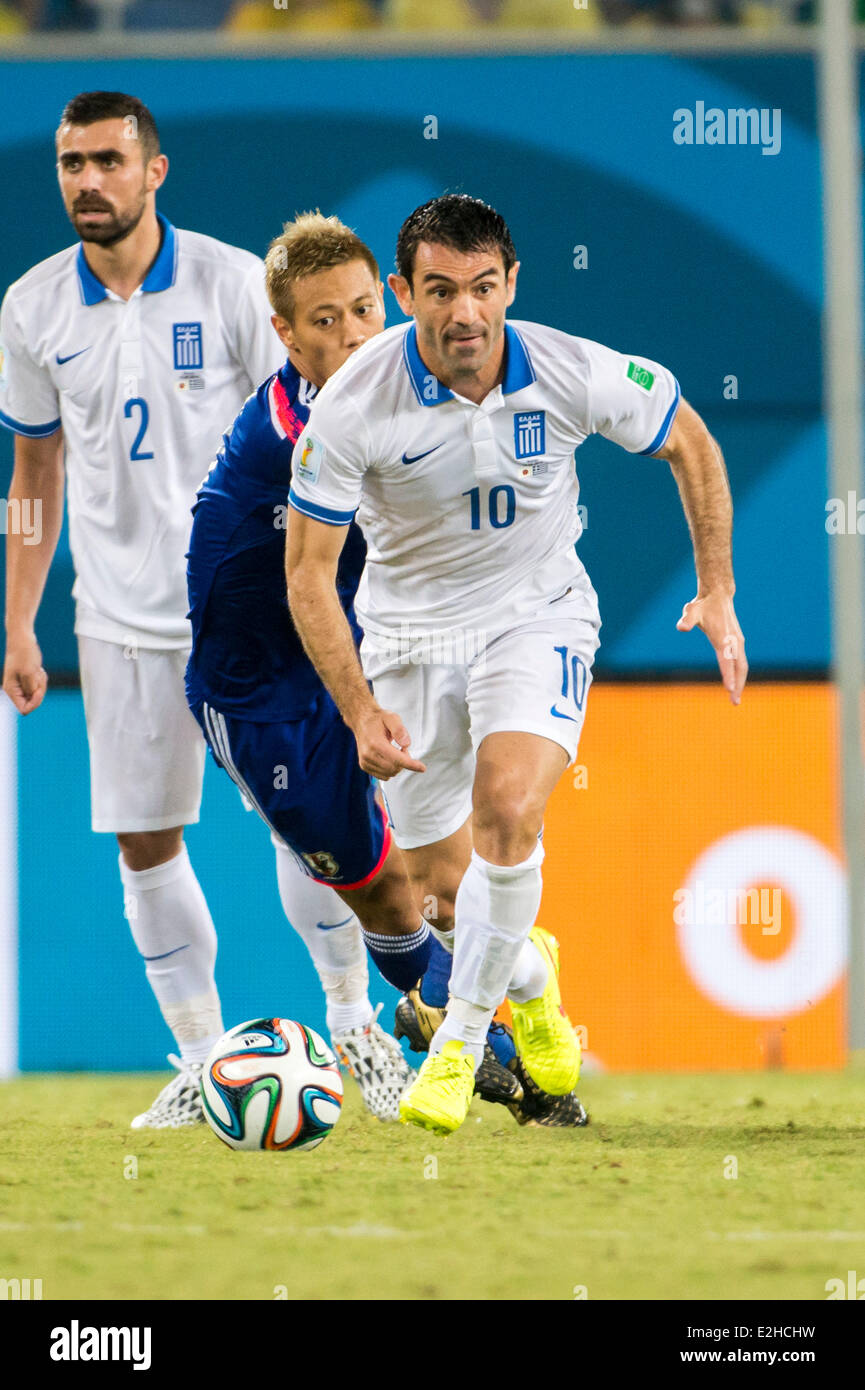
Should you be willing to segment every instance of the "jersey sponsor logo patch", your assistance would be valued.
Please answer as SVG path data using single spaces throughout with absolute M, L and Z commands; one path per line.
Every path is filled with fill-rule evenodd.
M 199 369 L 203 367 L 202 322 L 173 323 L 174 368 L 178 370 L 187 369 Z
M 305 853 L 301 856 L 317 877 L 328 878 L 334 878 L 340 874 L 340 868 L 338 863 L 330 852 L 323 851 Z
M 515 456 L 517 460 L 538 456 L 545 452 L 545 411 L 516 413 L 514 417 L 514 430 Z
M 318 480 L 324 453 L 323 445 L 311 435 L 307 434 L 302 438 L 299 456 L 293 466 L 298 478 L 314 485 Z
M 1 341 L 0 344 L 0 385 L 5 387 L 7 379 L 6 374 L 7 355 L 6 352 L 5 347 Z
M 626 374 L 628 378 L 647 392 L 651 393 L 655 380 L 654 374 L 646 368 L 630 360 L 628 365 Z

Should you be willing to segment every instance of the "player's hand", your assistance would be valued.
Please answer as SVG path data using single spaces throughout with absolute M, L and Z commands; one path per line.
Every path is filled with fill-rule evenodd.
M 398 715 L 375 707 L 361 716 L 352 727 L 357 743 L 360 766 L 366 772 L 380 780 L 387 780 L 404 769 L 416 772 L 426 772 L 424 764 L 412 758 L 406 751 L 412 741 Z
M 42 654 L 34 634 L 25 638 L 9 639 L 5 660 L 3 678 L 3 689 L 21 715 L 25 715 L 40 707 L 47 688 L 47 675 L 42 664 Z
M 696 625 L 704 632 L 715 650 L 723 682 L 734 705 L 739 705 L 748 672 L 748 665 L 745 655 L 744 638 L 735 614 L 732 597 L 722 593 L 709 593 L 686 603 L 677 626 L 678 631 L 689 631 Z

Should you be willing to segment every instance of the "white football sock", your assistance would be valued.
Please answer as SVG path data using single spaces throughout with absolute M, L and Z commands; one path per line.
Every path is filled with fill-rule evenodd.
M 430 923 L 430 931 L 444 948 L 452 955 L 454 948 L 454 933 L 455 929 L 453 927 L 446 931 L 440 929 Z
M 506 993 L 529 931 L 534 923 L 540 903 L 542 885 L 540 866 L 545 855 L 540 840 L 531 856 L 521 863 L 510 867 L 487 863 L 475 851 L 457 892 L 455 910 L 454 961 L 450 984 L 451 1000 L 446 1018 L 431 1042 L 430 1052 L 438 1051 L 449 1038 L 462 1037 L 480 1059 L 487 1026 Z M 478 1040 L 482 1022 L 481 1013 L 469 1014 L 466 1005 L 483 1012 L 486 1022 Z
M 549 974 L 547 963 L 533 941 L 526 940 L 521 949 L 515 965 L 507 991 L 508 997 L 515 1002 L 521 1004 L 540 997 L 546 986 Z
M 326 996 L 326 1019 L 329 1033 L 338 1035 L 367 1024 L 374 1012 L 368 996 L 369 975 L 366 950 L 357 917 L 332 889 L 303 873 L 289 850 L 275 843 L 277 878 L 281 902 L 288 921 L 304 942 L 311 956 Z
M 183 1061 L 203 1061 L 224 1030 L 220 1003 L 213 975 L 217 946 L 216 933 L 204 896 L 184 844 L 176 857 L 150 869 L 135 871 L 119 855 L 120 873 L 124 889 L 124 910 L 136 945 L 145 962 L 146 973 L 166 1023 L 175 1038 Z
M 472 1054 L 476 1071 L 482 1060 L 488 1031 L 495 1009 L 476 1005 L 451 995 L 445 1017 L 430 1042 L 429 1053 L 433 1054 L 441 1050 L 446 1042 L 452 1040 L 462 1040 L 465 1046 L 464 1050 Z

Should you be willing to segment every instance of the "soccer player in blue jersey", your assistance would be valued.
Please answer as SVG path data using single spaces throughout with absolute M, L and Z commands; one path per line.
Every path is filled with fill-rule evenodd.
M 307 659 L 288 615 L 283 566 L 286 513 L 293 449 L 317 390 L 353 351 L 383 327 L 384 314 L 378 268 L 369 249 L 336 219 L 310 213 L 289 224 L 269 249 L 265 282 L 275 311 L 272 322 L 290 358 L 246 401 L 197 496 L 188 557 L 188 583 L 194 644 L 187 670 L 187 698 L 215 757 L 272 830 L 280 891 L 287 916 L 306 943 L 326 991 L 328 1028 L 339 1057 L 357 1079 L 367 1107 L 381 1119 L 396 1119 L 398 1100 L 412 1074 L 395 1039 L 379 1026 L 368 996 L 367 948 L 386 978 L 406 990 L 425 972 L 431 950 L 442 953 L 416 906 L 371 781 L 359 768 L 353 741 Z M 352 603 L 367 549 L 355 526 L 342 553 L 338 583 L 344 609 L 359 641 Z
M 299 216 L 270 247 L 265 266 L 274 325 L 290 359 L 247 400 L 198 494 L 187 560 L 193 644 L 187 675 L 187 697 L 217 760 L 271 828 L 285 912 L 306 943 L 327 991 L 327 1022 L 338 1054 L 357 1079 L 367 1106 L 382 1119 L 397 1119 L 399 1097 L 410 1076 L 396 1042 L 376 1024 L 368 997 L 364 942 L 385 978 L 414 997 L 401 1003 L 401 1027 L 417 1050 L 425 1050 L 437 1004 L 446 1004 L 450 956 L 428 932 L 368 776 L 359 769 L 356 744 L 306 656 L 288 613 L 283 564 L 287 496 L 293 473 L 306 468 L 304 458 L 291 456 L 318 389 L 364 343 L 381 332 L 384 318 L 378 267 L 368 247 L 336 219 L 316 213 Z M 577 1098 L 525 1097 L 519 1077 L 502 1069 L 515 1055 L 506 1029 L 494 1026 L 478 1081 L 480 1095 L 508 1103 L 519 1123 L 578 1124 L 586 1119 Z M 361 639 L 352 604 L 367 553 L 362 533 L 352 525 L 339 561 L 336 585 L 355 642 Z M 412 988 L 424 974 L 424 998 Z

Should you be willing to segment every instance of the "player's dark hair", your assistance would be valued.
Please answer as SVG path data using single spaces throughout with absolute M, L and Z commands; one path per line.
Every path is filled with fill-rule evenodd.
M 60 126 L 67 124 L 86 126 L 100 121 L 119 118 L 127 122 L 126 132 L 129 138 L 138 139 L 142 149 L 142 154 L 145 164 L 160 153 L 160 142 L 156 123 L 149 109 L 138 99 L 122 92 L 102 91 L 80 93 L 69 101 L 62 112 Z
M 416 250 L 420 242 L 444 245 L 463 253 L 482 250 L 497 250 L 501 253 L 506 276 L 516 261 L 516 253 L 509 229 L 502 216 L 482 200 L 463 194 L 446 194 L 431 200 L 416 209 L 404 222 L 398 235 L 396 250 L 396 270 L 411 286 Z

